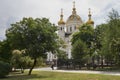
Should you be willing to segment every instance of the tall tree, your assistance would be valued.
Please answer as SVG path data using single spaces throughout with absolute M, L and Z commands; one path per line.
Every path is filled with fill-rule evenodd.
M 116 63 L 120 63 L 120 58 L 119 60 L 120 56 L 119 46 L 120 48 L 119 44 L 120 44 L 119 42 L 120 38 L 119 40 L 120 36 L 120 16 L 118 12 L 114 10 L 113 10 L 109 13 L 109 17 L 107 25 L 108 23 L 108 32 L 107 37 L 108 41 L 107 39 L 108 42 L 106 44 L 108 47 L 108 49 L 111 55 L 112 54 L 113 55 L 113 59 L 114 59 Z
M 17 23 L 11 25 L 11 29 L 10 27 L 6 32 L 6 35 L 9 42 L 10 42 L 13 49 L 18 49 L 20 50 L 25 49 L 26 53 L 34 60 L 33 65 L 30 69 L 29 74 L 30 76 L 32 71 L 32 70 L 36 64 L 37 62 L 37 58 L 41 57 L 45 57 L 46 55 L 45 53 L 50 51 L 54 53 L 58 48 L 57 39 L 58 38 L 56 33 L 54 32 L 57 30 L 55 25 L 50 23 L 48 19 L 44 18 L 41 19 L 37 18 L 36 19 L 30 18 L 23 18 L 23 20 L 19 22 L 15 22 Z
M 96 30 L 97 39 L 96 37 L 97 41 L 96 39 L 97 43 L 97 50 L 98 48 L 102 56 L 104 56 L 105 60 L 107 60 L 107 61 L 112 63 L 112 61 L 115 61 L 115 63 L 119 63 L 120 54 L 118 53 L 120 53 L 119 50 L 119 45 L 120 31 L 119 32 L 120 28 L 120 17 L 118 12 L 114 10 L 112 10 L 109 14 L 107 22 L 104 24 L 102 24 L 96 27 L 95 32 Z
M 108 60 L 113 59 L 110 57 L 112 57 L 111 53 L 110 55 L 108 49 L 105 48 L 108 48 L 106 44 L 107 40 L 108 28 L 107 24 L 100 24 L 102 25 L 97 25 L 95 29 L 95 49 L 98 55 L 98 63 L 101 63 L 102 69 L 103 67 L 103 59 L 106 55 L 107 59 Z M 99 62 L 100 60 L 101 57 L 101 62 Z
M 92 47 L 92 43 L 94 36 L 94 30 L 92 26 L 87 24 L 83 24 L 79 29 L 79 32 L 75 32 L 77 33 L 73 34 L 72 43 L 73 45 L 74 43 L 75 42 L 79 39 L 86 43 L 88 47 L 88 48 Z
M 10 45 L 8 41 L 6 40 L 4 40 L 0 42 L 0 60 L 6 62 L 10 63 L 10 60 L 12 56 L 11 52 L 12 53 Z
M 76 59 L 74 60 L 78 62 L 82 65 L 84 62 L 84 58 L 87 54 L 86 55 L 87 51 L 87 47 L 86 44 L 79 39 L 80 40 L 78 40 L 74 43 L 72 47 L 73 47 L 72 50 L 72 55 L 73 59 Z
M 92 26 L 87 24 L 83 24 L 79 29 L 79 32 L 75 32 L 77 33 L 73 34 L 72 43 L 73 48 L 72 51 L 72 55 L 73 53 L 74 55 L 76 51 L 76 54 L 78 53 L 79 54 L 78 51 L 79 53 L 80 48 L 83 49 L 82 53 L 85 49 L 87 51 L 83 53 L 90 56 L 92 56 L 92 55 L 94 51 L 94 43 L 93 45 L 94 41 L 93 38 L 94 40 L 94 30 Z M 82 47 L 76 46 L 75 47 L 77 41 L 78 45 L 82 45 L 80 46 Z M 81 46 L 83 45 L 85 45 L 85 46 Z M 81 55 L 78 55 L 78 57 L 79 56 Z M 75 51 L 73 50 L 77 50 Z M 84 56 L 85 58 L 85 55 Z

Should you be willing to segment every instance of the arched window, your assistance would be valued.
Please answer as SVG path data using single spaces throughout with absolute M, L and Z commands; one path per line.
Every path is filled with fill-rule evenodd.
M 62 26 L 61 29 L 62 31 Z
M 70 33 L 72 31 L 72 27 L 70 27 Z
M 76 30 L 76 26 L 74 26 L 75 31 Z

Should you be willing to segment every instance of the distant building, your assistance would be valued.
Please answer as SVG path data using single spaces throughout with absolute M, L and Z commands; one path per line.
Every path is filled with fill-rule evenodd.
M 75 6 L 75 2 L 73 2 L 73 6 L 72 13 L 68 18 L 66 22 L 64 21 L 63 16 L 63 9 L 61 9 L 60 20 L 58 22 L 58 34 L 59 38 L 61 38 L 65 43 L 65 44 L 67 47 L 63 49 L 65 51 L 69 60 L 70 59 L 72 58 L 71 53 L 71 48 L 72 48 L 71 44 L 72 34 L 80 30 L 78 30 L 79 28 L 83 23 L 82 19 L 81 18 L 78 14 L 77 16 L 77 12 Z M 92 14 L 91 16 L 91 12 L 89 8 L 88 21 L 87 20 L 86 24 L 94 25 L 94 22 L 91 18 Z M 48 60 L 50 60 L 54 59 L 54 55 L 51 53 L 49 53 L 48 56 Z

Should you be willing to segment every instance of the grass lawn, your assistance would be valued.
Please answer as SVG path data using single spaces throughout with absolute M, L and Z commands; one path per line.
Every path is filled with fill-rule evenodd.
M 73 73 L 68 73 L 54 72 L 40 71 L 34 71 L 33 70 L 32 75 L 28 76 L 27 73 L 28 73 L 27 70 L 24 74 L 16 73 L 10 73 L 10 75 L 6 78 L 0 79 L 1 80 L 120 80 L 120 76 L 116 76 L 106 75 L 92 74 L 87 74 Z

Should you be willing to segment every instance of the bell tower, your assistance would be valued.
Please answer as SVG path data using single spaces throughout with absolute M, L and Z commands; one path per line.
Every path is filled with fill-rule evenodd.
M 93 26 L 94 26 L 94 22 L 91 18 L 92 14 L 91 16 L 91 9 L 89 7 L 88 19 L 89 20 L 85 23 L 90 25 Z
M 65 23 L 63 19 L 63 9 L 61 9 L 60 20 L 58 22 L 58 34 L 60 38 L 64 40 L 65 36 Z

